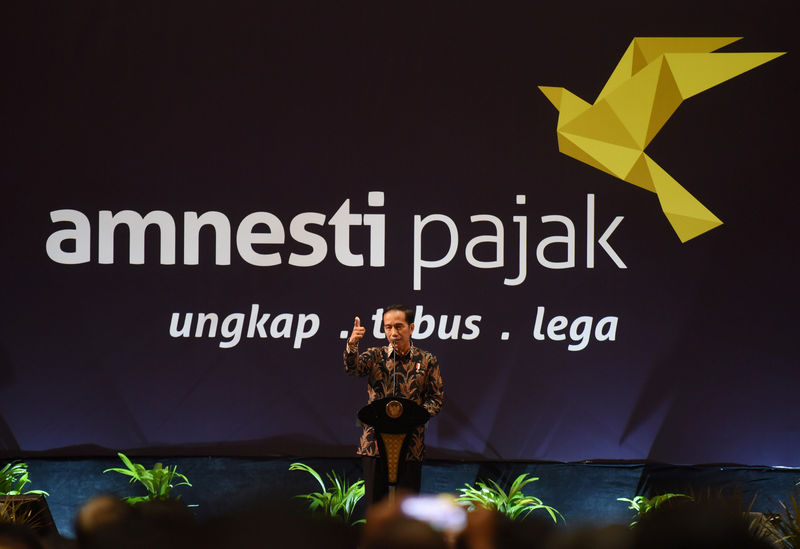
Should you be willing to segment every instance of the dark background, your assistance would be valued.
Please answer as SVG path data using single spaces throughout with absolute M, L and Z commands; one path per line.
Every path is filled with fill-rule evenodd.
M 366 400 L 364 381 L 343 376 L 340 332 L 389 302 L 404 302 L 435 315 L 482 315 L 477 340 L 440 341 L 435 335 L 418 344 L 438 354 L 445 382 L 446 406 L 428 429 L 429 455 L 441 458 L 504 460 L 651 460 L 669 462 L 799 465 L 796 338 L 796 263 L 797 36 L 790 2 L 744 5 L 611 3 L 600 6 L 411 4 L 393 6 L 185 2 L 89 2 L 44 4 L 13 2 L 2 7 L 2 177 L 0 361 L 0 450 L 5 454 L 92 455 L 124 450 L 145 453 L 350 456 L 356 443 L 355 412 Z M 744 36 L 725 51 L 789 51 L 786 55 L 686 101 L 649 147 L 647 152 L 726 224 L 681 245 L 652 195 L 558 153 L 555 132 L 557 113 L 536 86 L 559 85 L 592 102 L 634 36 Z M 307 210 L 331 216 L 348 197 L 353 212 L 386 214 L 386 267 L 344 267 L 334 259 L 332 227 L 312 228 L 328 240 L 328 256 L 314 268 L 288 266 L 288 253 L 309 251 L 289 238 L 289 220 Z M 214 266 L 211 238 L 204 238 L 198 267 L 182 264 L 182 212 L 225 212 L 234 229 L 249 212 L 268 211 L 282 219 L 287 235 L 281 266 L 256 268 L 239 258 L 233 241 L 231 266 Z M 286 339 L 245 339 L 232 349 L 220 349 L 218 339 L 169 337 L 169 321 L 173 312 L 248 312 L 252 303 L 269 313 L 318 313 L 321 330 L 297 350 Z M 149 231 L 145 265 L 129 265 L 124 230 L 117 235 L 114 265 L 97 262 L 97 215 L 99 210 L 169 211 L 177 223 L 177 265 L 159 265 L 157 233 Z M 412 290 L 413 216 L 450 215 L 461 232 L 458 253 L 447 267 L 423 272 L 422 291 Z M 539 305 L 551 316 L 619 316 L 617 338 L 570 353 L 566 341 L 535 341 L 530 333 Z M 47 237 L 62 226 L 50 223 L 51 210 L 81 210 L 92 222 L 92 260 L 82 265 L 57 265 L 45 253 Z M 480 270 L 466 264 L 464 246 L 490 226 L 468 220 L 472 214 L 495 214 L 505 223 L 505 268 Z M 536 263 L 536 244 L 564 228 L 539 222 L 550 214 L 568 215 L 576 225 L 576 269 L 548 270 Z M 585 207 L 588 193 L 595 194 L 598 234 L 619 214 L 625 219 L 609 241 L 628 266 L 622 271 L 597 247 L 595 269 L 585 269 Z M 528 278 L 519 287 L 502 284 L 518 272 L 516 215 L 528 216 Z M 425 235 L 425 258 L 440 257 L 446 244 L 433 227 Z M 356 227 L 350 247 L 370 260 L 366 227 Z M 367 192 L 384 191 L 385 207 L 367 208 Z M 515 205 L 516 194 L 526 194 L 527 205 Z

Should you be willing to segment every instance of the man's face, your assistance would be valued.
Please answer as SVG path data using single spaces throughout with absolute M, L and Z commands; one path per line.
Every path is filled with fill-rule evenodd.
M 402 311 L 396 310 L 392 310 L 385 313 L 383 317 L 384 323 L 384 329 L 386 336 L 389 341 L 399 352 L 404 353 L 410 348 L 410 339 L 415 325 L 406 323 L 405 315 Z

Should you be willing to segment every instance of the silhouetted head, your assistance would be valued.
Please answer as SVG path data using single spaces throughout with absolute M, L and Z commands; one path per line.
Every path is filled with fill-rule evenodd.
M 4 522 L 0 522 L 0 548 L 5 549 L 42 549 L 42 546 L 34 532 L 29 528 L 22 525 Z
M 400 517 L 385 525 L 378 533 L 363 542 L 364 549 L 447 549 L 447 544 L 442 533 L 435 531 L 428 523 L 405 517 Z
M 79 510 L 75 519 L 75 532 L 79 542 L 86 544 L 99 530 L 120 524 L 131 519 L 134 515 L 133 507 L 118 497 L 110 494 L 100 494 L 89 499 Z
M 768 549 L 772 546 L 766 541 L 758 538 L 749 531 L 747 523 L 742 514 L 734 512 L 724 506 L 682 501 L 670 506 L 664 506 L 646 514 L 634 529 L 636 536 L 635 548 L 650 549 L 672 549 L 680 547 L 686 549 Z

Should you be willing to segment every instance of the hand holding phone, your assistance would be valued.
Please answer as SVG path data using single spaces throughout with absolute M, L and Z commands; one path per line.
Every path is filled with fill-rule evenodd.
M 466 525 L 467 516 L 465 508 L 459 505 L 452 496 L 443 495 L 418 495 L 405 498 L 401 504 L 401 510 L 404 515 L 427 523 L 437 530 L 456 533 L 462 531 Z

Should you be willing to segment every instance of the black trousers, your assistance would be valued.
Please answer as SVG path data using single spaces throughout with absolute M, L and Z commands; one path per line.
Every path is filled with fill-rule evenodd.
M 379 501 L 387 496 L 389 488 L 385 466 L 378 457 L 362 456 L 363 477 L 365 481 L 365 497 L 367 505 L 371 505 Z M 421 485 L 421 462 L 415 461 L 401 460 L 398 468 L 397 489 L 406 492 L 419 493 Z

